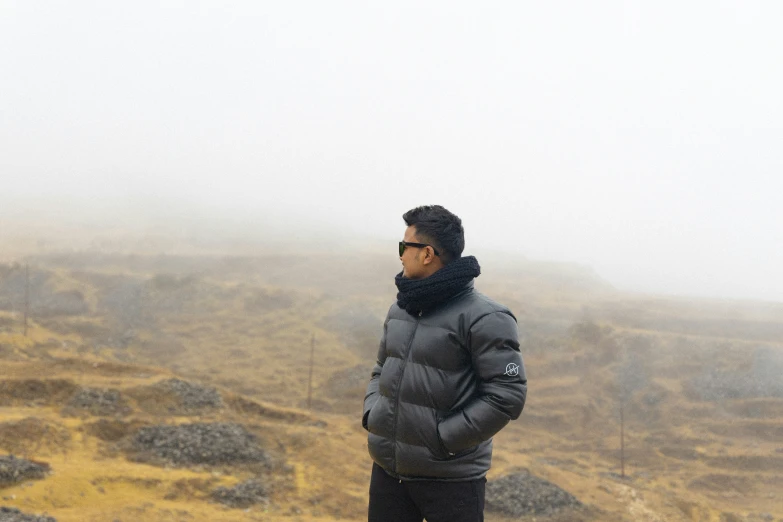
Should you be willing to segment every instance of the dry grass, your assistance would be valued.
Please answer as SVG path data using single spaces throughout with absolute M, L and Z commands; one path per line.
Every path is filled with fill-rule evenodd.
M 61 521 L 148 520 L 219 520 L 324 521 L 365 519 L 370 462 L 358 416 L 375 347 L 362 348 L 371 339 L 373 316 L 380 322 L 393 292 L 379 283 L 385 264 L 353 274 L 338 259 L 300 256 L 291 261 L 284 256 L 225 260 L 185 257 L 165 260 L 165 274 L 153 258 L 48 259 L 52 289 L 79 290 L 91 308 L 86 316 L 33 318 L 28 338 L 21 335 L 16 316 L 0 311 L 0 451 L 44 458 L 53 471 L 46 479 L 4 489 L 5 502 L 28 512 L 47 512 Z M 757 372 L 754 356 L 759 347 L 783 353 L 776 305 L 701 302 L 619 295 L 577 270 L 567 270 L 563 279 L 551 267 L 529 266 L 531 271 L 508 280 L 526 283 L 511 287 L 498 280 L 479 281 L 500 300 L 512 304 L 525 334 L 523 350 L 531 384 L 524 416 L 497 436 L 491 479 L 525 468 L 572 493 L 588 507 L 578 521 L 678 521 L 747 519 L 751 513 L 770 513 L 782 519 L 783 397 L 754 397 L 707 400 L 692 391 L 695 381 L 712 371 Z M 211 501 L 211 492 L 252 478 L 253 471 L 239 467 L 170 469 L 129 461 L 119 447 L 140 428 L 157 423 L 240 422 L 263 439 L 275 456 L 275 473 L 270 478 L 270 504 L 239 512 Z M 118 331 L 116 319 L 100 306 L 109 290 L 131 279 L 147 289 L 157 311 L 132 328 Z M 62 408 L 80 388 L 117 389 L 131 409 L 125 418 L 62 417 Z M 189 411 L 154 383 L 176 376 L 217 388 L 222 397 L 222 407 Z M 627 353 L 633 352 L 641 371 L 626 397 L 626 479 L 619 478 L 619 394 L 627 384 L 617 377 L 630 365 Z M 317 364 L 313 377 L 313 412 L 305 411 L 311 336 L 315 335 Z M 488 522 L 504 520 L 490 513 Z

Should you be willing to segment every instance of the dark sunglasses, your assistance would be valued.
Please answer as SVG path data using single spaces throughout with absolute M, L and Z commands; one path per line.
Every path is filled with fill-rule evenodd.
M 433 249 L 435 256 L 440 256 L 439 252 L 431 245 L 419 243 L 400 241 L 399 244 L 399 256 L 401 257 L 405 251 L 406 247 L 410 247 L 421 248 L 430 247 Z

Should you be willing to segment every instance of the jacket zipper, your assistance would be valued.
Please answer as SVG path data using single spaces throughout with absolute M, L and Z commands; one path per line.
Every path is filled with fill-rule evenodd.
M 396 449 L 397 439 L 397 422 L 399 415 L 399 406 L 400 394 L 404 373 L 405 367 L 409 358 L 413 340 L 423 312 L 420 311 L 417 319 L 406 350 L 405 358 L 402 363 L 398 388 L 396 396 L 395 407 L 395 412 L 393 428 L 393 438 L 394 461 L 394 471 L 396 474 L 397 468 L 397 453 Z

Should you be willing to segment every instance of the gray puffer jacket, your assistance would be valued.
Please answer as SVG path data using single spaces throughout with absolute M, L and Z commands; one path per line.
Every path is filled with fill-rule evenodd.
M 380 344 L 377 363 L 373 370 L 364 403 L 363 425 L 369 432 L 367 441 L 372 459 L 389 474 L 400 479 L 470 480 L 483 477 L 490 468 L 493 436 L 511 420 L 519 417 L 525 402 L 527 383 L 520 353 L 516 320 L 509 310 L 476 291 L 471 282 L 457 295 L 433 311 L 417 317 L 412 316 L 395 304 L 389 310 Z

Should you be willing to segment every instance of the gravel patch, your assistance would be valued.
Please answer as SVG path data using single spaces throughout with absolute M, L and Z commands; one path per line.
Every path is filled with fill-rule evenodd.
M 9 507 L 4 507 L 0 507 L 0 522 L 58 522 L 55 518 L 47 516 L 31 515 L 23 513 L 18 509 Z
M 12 455 L 0 456 L 0 486 L 5 486 L 32 479 L 43 479 L 49 470 L 48 465 L 17 458 Z
M 175 395 L 180 399 L 181 407 L 186 410 L 199 411 L 197 410 L 220 408 L 224 405 L 219 393 L 215 388 L 185 381 L 176 378 L 172 378 L 155 384 L 151 387 L 160 389 L 171 393 Z
M 574 496 L 557 486 L 528 472 L 522 472 L 503 477 L 488 483 L 486 487 L 486 511 L 492 511 L 515 517 L 534 515 L 549 516 L 564 510 L 580 508 L 584 506 Z
M 162 425 L 146 427 L 139 430 L 131 440 L 131 450 L 134 460 L 145 462 L 182 466 L 205 464 L 214 465 L 257 463 L 269 464 L 270 459 L 267 453 L 260 446 L 257 437 L 246 430 L 243 425 L 227 423 L 195 423 L 179 425 Z
M 251 479 L 238 484 L 232 488 L 220 487 L 212 492 L 212 498 L 218 502 L 233 508 L 246 508 L 251 506 L 268 500 L 266 488 L 257 480 Z
M 139 387 L 128 391 L 129 395 L 134 398 L 141 409 L 150 414 L 167 416 L 171 415 L 190 416 L 222 408 L 224 403 L 220 394 L 215 388 L 175 378 L 171 378 L 148 386 Z
M 71 398 L 64 409 L 64 413 L 71 413 L 79 411 L 83 411 L 95 416 L 123 416 L 128 415 L 132 411 L 118 390 L 114 389 L 86 388 L 82 388 Z

